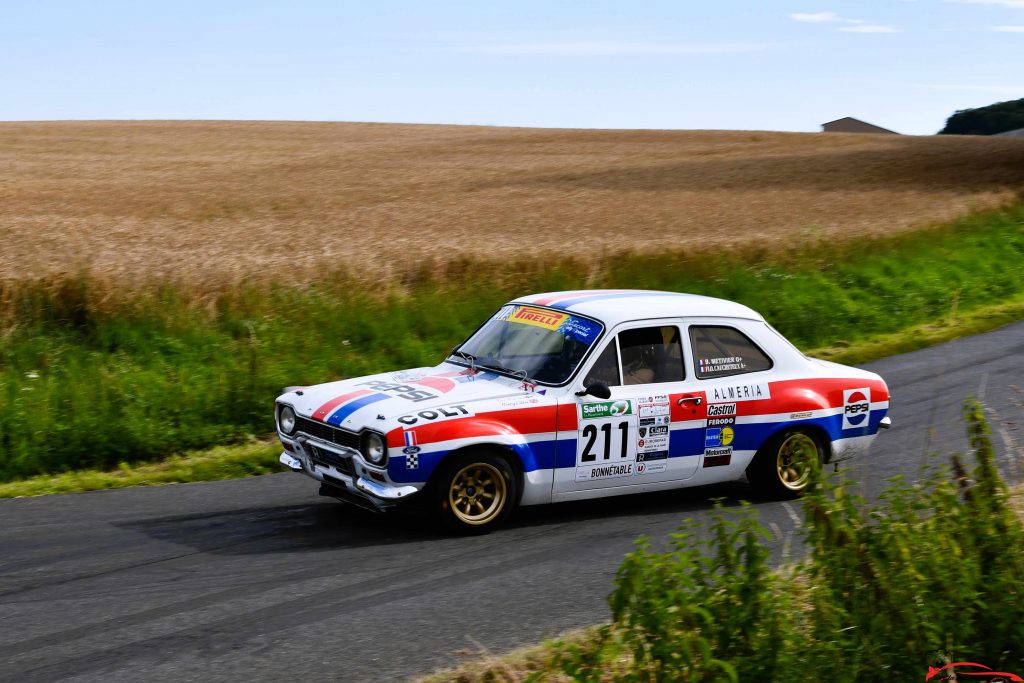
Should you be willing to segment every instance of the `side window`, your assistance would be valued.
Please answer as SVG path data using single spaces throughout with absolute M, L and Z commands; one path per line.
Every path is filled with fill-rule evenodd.
M 661 326 L 626 330 L 620 333 L 618 337 L 622 360 L 623 384 L 628 385 L 682 381 L 685 376 L 680 334 L 677 326 Z
M 583 383 L 584 387 L 589 387 L 596 381 L 601 381 L 610 387 L 620 385 L 618 355 L 616 347 L 615 340 L 611 339 L 590 370 Z
M 690 326 L 690 337 L 693 350 L 696 376 L 702 380 L 767 370 L 772 367 L 772 360 L 748 337 L 737 329 L 723 326 Z

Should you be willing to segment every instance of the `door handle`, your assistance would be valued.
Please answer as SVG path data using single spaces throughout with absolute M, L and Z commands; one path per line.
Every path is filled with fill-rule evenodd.
M 693 402 L 695 406 L 699 406 L 703 404 L 703 399 L 698 396 L 693 396 L 689 397 L 682 397 L 677 400 L 677 405 L 680 406 L 687 402 Z

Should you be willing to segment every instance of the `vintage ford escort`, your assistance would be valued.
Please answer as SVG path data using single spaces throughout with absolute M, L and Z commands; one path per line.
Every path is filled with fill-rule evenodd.
M 400 371 L 287 390 L 276 402 L 282 465 L 321 481 L 321 493 L 380 511 L 418 499 L 453 530 L 484 531 L 503 521 L 517 505 L 531 505 L 693 486 L 745 477 L 766 495 L 795 496 L 807 486 L 814 462 L 834 463 L 864 450 L 888 423 L 889 389 L 875 373 L 805 357 L 752 309 L 726 300 L 668 292 L 621 290 L 594 290 L 531 295 L 507 303 L 436 367 Z

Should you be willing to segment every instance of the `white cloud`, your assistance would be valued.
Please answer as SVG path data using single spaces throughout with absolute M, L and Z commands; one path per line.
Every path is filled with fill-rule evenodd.
M 1024 9 L 1024 0 L 945 0 L 946 2 L 960 4 L 984 5 L 988 5 L 1019 9 Z
M 898 33 L 899 29 L 889 26 L 869 23 L 864 20 L 844 17 L 834 12 L 820 12 L 818 13 L 796 13 L 788 15 L 792 20 L 807 23 L 838 23 L 846 25 L 835 29 L 839 31 L 861 33 Z
M 865 24 L 858 24 L 860 25 L 845 26 L 836 30 L 847 32 L 880 34 L 881 33 L 896 33 L 901 32 L 897 28 L 885 25 Z
M 989 30 L 994 32 L 1009 33 L 1024 33 L 1024 26 L 1018 25 L 1004 25 L 1002 26 L 995 26 L 989 27 Z
M 793 13 L 788 16 L 795 21 L 809 23 L 821 23 L 842 21 L 842 19 L 836 12 L 821 12 L 817 13 Z
M 770 47 L 765 44 L 742 43 L 665 44 L 611 42 L 564 42 L 560 43 L 537 43 L 461 47 L 458 51 L 482 54 L 497 54 L 580 57 L 591 56 L 640 55 L 726 54 L 758 51 Z

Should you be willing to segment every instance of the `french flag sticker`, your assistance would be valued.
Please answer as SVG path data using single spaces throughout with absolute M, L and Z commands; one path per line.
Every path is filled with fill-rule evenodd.
M 408 448 L 417 446 L 417 442 L 415 433 L 410 431 L 404 431 L 405 446 Z

